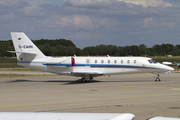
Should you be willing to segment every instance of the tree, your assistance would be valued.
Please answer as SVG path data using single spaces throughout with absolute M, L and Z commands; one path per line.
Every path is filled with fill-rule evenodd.
M 142 44 L 140 44 L 139 47 L 139 51 L 141 56 L 146 56 L 148 54 L 148 50 L 146 45 Z

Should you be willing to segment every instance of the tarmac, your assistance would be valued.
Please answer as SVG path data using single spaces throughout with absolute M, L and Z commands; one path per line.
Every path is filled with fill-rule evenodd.
M 0 78 L 0 112 L 50 112 L 91 113 L 131 113 L 135 115 L 135 120 L 145 120 L 152 117 L 157 116 L 171 117 L 180 118 L 180 73 L 172 73 L 170 74 L 164 74 L 160 75 L 161 82 L 155 82 L 155 75 L 151 74 L 135 74 L 117 75 L 98 77 L 93 80 L 86 83 L 81 83 L 80 78 L 69 76 L 53 76 L 31 77 L 5 78 Z

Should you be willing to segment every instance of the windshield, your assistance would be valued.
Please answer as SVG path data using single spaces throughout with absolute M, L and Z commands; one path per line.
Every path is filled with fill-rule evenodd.
M 151 59 L 149 60 L 148 60 L 150 64 L 155 63 L 153 64 L 157 63 L 158 63 L 158 62 L 152 59 Z

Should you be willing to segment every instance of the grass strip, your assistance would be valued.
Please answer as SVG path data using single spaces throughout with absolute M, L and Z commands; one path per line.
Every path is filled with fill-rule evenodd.
M 44 72 L 42 71 L 28 68 L 0 68 L 0 71 L 18 71 L 22 72 L 20 71 L 31 72 Z
M 31 77 L 44 76 L 57 76 L 55 75 L 51 74 L 53 75 L 45 74 L 39 74 L 35 75 L 27 74 L 0 74 L 0 78 L 6 78 L 19 77 Z

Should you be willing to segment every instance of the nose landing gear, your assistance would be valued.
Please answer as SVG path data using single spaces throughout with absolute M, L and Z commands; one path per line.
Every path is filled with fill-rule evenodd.
M 156 81 L 161 81 L 159 77 L 161 76 L 158 74 L 157 75 L 157 76 L 155 80 Z

